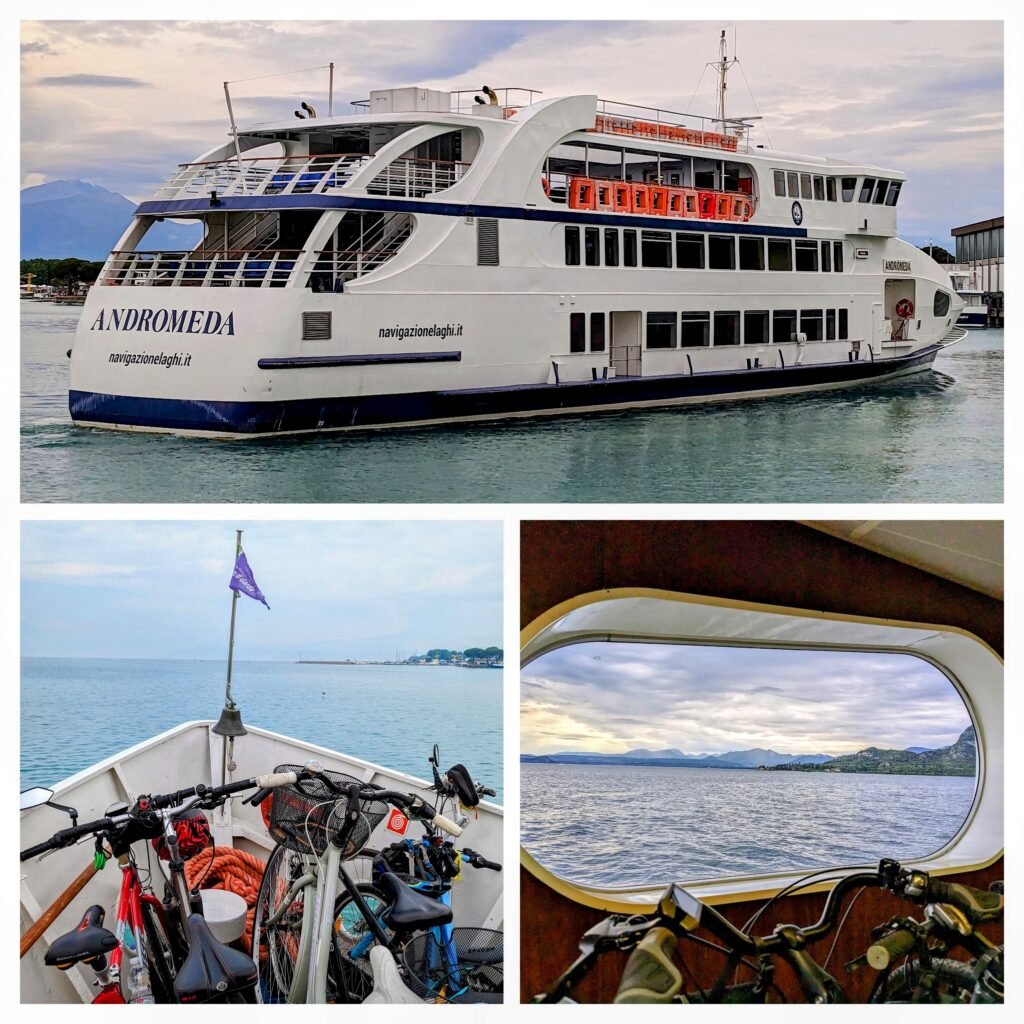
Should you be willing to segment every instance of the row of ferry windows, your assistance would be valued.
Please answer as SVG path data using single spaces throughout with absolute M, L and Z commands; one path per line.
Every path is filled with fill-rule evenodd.
M 807 200 L 818 200 L 837 201 L 836 178 L 774 169 L 773 174 L 775 196 Z M 879 205 L 896 206 L 903 182 L 867 177 L 860 179 L 853 177 L 842 177 L 841 182 L 841 194 L 843 202 L 852 202 L 857 195 L 859 202 Z M 858 197 L 858 179 L 860 186 Z
M 644 230 L 585 227 L 567 226 L 565 230 L 565 261 L 567 266 L 587 266 L 695 269 L 775 271 L 843 272 L 843 243 L 839 241 L 710 235 L 656 230 Z
M 793 341 L 798 332 L 806 335 L 808 341 L 845 340 L 849 337 L 848 308 L 833 309 L 736 311 L 650 312 L 646 314 L 646 349 L 666 349 L 738 345 L 761 345 Z M 570 353 L 585 353 L 588 349 L 592 352 L 604 352 L 606 348 L 606 314 L 602 312 L 586 313 L 570 313 Z

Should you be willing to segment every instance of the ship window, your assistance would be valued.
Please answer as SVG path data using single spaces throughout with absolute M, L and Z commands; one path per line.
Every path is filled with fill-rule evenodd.
M 814 199 L 817 200 L 824 201 L 825 197 L 824 187 L 824 178 L 821 176 L 814 176 L 813 183 Z
M 619 264 L 619 233 L 617 229 L 604 229 L 604 262 L 607 267 L 617 267 Z
M 623 265 L 627 267 L 637 267 L 637 238 L 636 231 L 632 229 L 625 229 L 623 232 Z
M 704 236 L 700 234 L 676 233 L 676 264 L 677 268 L 694 269 L 704 269 Z
M 743 315 L 743 344 L 752 345 L 769 344 L 769 313 L 765 311 L 745 311 Z
M 671 233 L 667 231 L 641 231 L 641 245 L 642 265 L 646 268 L 672 268 L 672 258 Z
M 855 196 L 857 179 L 854 177 L 844 177 L 841 179 L 842 185 L 842 202 L 852 202 Z
M 873 200 L 873 205 L 880 205 L 884 203 L 889 183 L 887 180 L 878 180 L 875 188 Z
M 875 178 L 864 177 L 859 197 L 859 202 L 864 203 L 870 202 L 873 193 L 875 182 Z
M 800 315 L 800 332 L 806 334 L 809 341 L 819 341 L 823 340 L 823 312 L 820 308 L 813 310 L 801 310 Z
M 892 207 L 896 206 L 899 196 L 902 184 L 902 182 L 894 181 L 890 183 L 887 195 L 885 200 L 885 204 Z
M 789 239 L 776 239 L 768 238 L 768 265 L 770 271 L 792 271 L 792 245 Z
M 797 172 L 787 172 L 787 176 L 788 196 L 792 198 L 799 198 L 799 178 Z
M 581 260 L 580 239 L 580 231 L 578 227 L 568 225 L 565 229 L 565 257 L 566 265 L 579 265 Z
M 843 244 L 840 240 L 833 243 L 833 268 L 834 272 L 843 272 Z
M 602 312 L 590 314 L 590 350 L 593 352 L 601 352 L 605 351 L 605 314 Z
M 599 229 L 595 227 L 587 227 L 585 230 L 585 240 L 584 244 L 585 258 L 585 262 L 587 266 L 598 266 L 600 262 L 599 237 Z
M 814 272 L 818 271 L 818 259 L 819 247 L 817 242 L 812 240 L 795 240 L 795 249 L 796 271 Z
M 813 640 L 786 647 L 773 643 L 778 635 L 806 634 L 808 621 L 823 631 L 819 615 L 802 619 L 787 610 L 739 611 L 725 601 L 710 609 L 695 598 L 676 613 L 668 600 L 633 596 L 623 605 L 651 602 L 652 636 L 626 632 L 598 602 L 570 614 L 569 637 L 577 614 L 598 618 L 604 628 L 540 654 L 522 668 L 521 735 L 522 843 L 534 858 L 559 877 L 571 880 L 616 901 L 651 899 L 671 881 L 748 878 L 750 891 L 767 872 L 789 873 L 772 884 L 778 888 L 807 871 L 847 874 L 853 864 L 875 865 L 882 856 L 917 862 L 946 847 L 979 806 L 979 734 L 964 698 L 945 671 L 910 648 L 860 649 L 815 647 Z M 755 616 L 768 639 L 736 644 L 740 626 Z M 588 842 L 568 842 L 559 822 L 570 822 L 575 836 L 605 836 L 598 857 Z M 664 619 L 702 638 L 711 632 L 711 642 L 673 642 Z M 861 628 L 880 645 L 899 629 L 871 621 Z M 609 823 L 609 804 L 628 804 L 629 824 Z M 914 626 L 915 643 L 930 642 L 928 630 Z M 791 841 L 797 828 L 806 828 L 813 841 Z M 824 626 L 844 634 L 850 627 L 825 619 Z M 1003 831 L 994 823 L 997 854 Z M 940 642 L 956 643 L 950 632 Z M 998 665 L 985 668 L 998 678 Z
M 681 347 L 707 347 L 710 343 L 710 314 L 705 311 L 686 311 L 681 314 L 681 330 L 680 343 Z
M 735 240 L 733 236 L 724 236 L 710 235 L 708 239 L 708 261 L 709 269 L 716 269 L 731 270 L 736 268 Z
M 812 192 L 811 175 L 803 172 L 800 176 L 801 194 L 801 198 L 806 199 L 812 199 Z
M 581 353 L 586 351 L 586 314 L 582 313 L 570 313 L 570 342 L 569 351 L 572 353 Z
M 796 310 L 774 310 L 772 316 L 772 341 L 777 344 L 792 341 L 796 331 L 797 317 Z
M 950 295 L 946 292 L 941 290 L 937 290 L 934 297 L 933 314 L 936 317 L 943 317 L 948 314 L 950 306 Z
M 837 202 L 836 183 L 836 179 L 833 177 L 827 177 L 826 182 L 827 200 L 831 202 Z
M 821 270 L 824 272 L 831 272 L 831 261 L 832 243 L 828 241 L 821 241 Z
M 740 313 L 731 311 L 714 312 L 714 346 L 738 345 L 740 341 Z
M 778 170 L 773 170 L 775 196 L 786 197 L 786 179 L 785 172 Z
M 741 237 L 739 240 L 740 270 L 765 270 L 764 241 L 761 237 Z
M 826 340 L 835 340 L 836 336 L 836 311 L 833 309 L 826 310 L 825 334 Z
M 848 311 L 845 307 L 838 310 L 838 337 L 845 340 L 849 337 L 848 326 Z
M 677 325 L 678 315 L 673 312 L 648 312 L 647 317 L 647 349 L 662 349 L 675 348 L 677 339 Z

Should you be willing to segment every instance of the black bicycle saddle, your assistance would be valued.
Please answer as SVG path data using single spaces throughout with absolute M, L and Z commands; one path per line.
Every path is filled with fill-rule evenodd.
M 175 998 L 181 1003 L 194 1003 L 207 1002 L 249 988 L 257 982 L 258 973 L 254 961 L 248 956 L 222 943 L 213 936 L 205 919 L 199 914 L 188 918 L 189 952 L 174 981 Z
M 391 908 L 388 923 L 397 930 L 411 930 L 442 925 L 452 922 L 452 911 L 450 907 L 418 892 L 405 884 L 392 872 L 385 872 L 377 879 L 378 883 L 391 902 Z
M 119 944 L 115 935 L 101 926 L 105 915 L 104 909 L 97 904 L 88 908 L 77 928 L 56 939 L 49 947 L 44 958 L 45 964 L 65 970 L 79 962 L 89 963 L 113 949 Z

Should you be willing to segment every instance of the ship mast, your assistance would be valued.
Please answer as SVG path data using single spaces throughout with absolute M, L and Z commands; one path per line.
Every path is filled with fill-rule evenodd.
M 727 55 L 726 29 L 722 29 L 720 36 L 720 52 L 719 61 L 715 64 L 719 78 L 717 118 L 723 131 L 725 127 L 726 111 L 727 74 L 730 67 L 737 62 L 735 56 L 730 60 Z

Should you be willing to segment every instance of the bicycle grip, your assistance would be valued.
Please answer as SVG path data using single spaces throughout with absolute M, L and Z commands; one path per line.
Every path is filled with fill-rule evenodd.
M 682 975 L 671 959 L 679 939 L 668 929 L 663 927 L 655 927 L 648 932 L 630 955 L 613 1003 L 670 1003 L 682 987 Z
M 1004 895 L 992 891 L 981 890 L 959 883 L 948 883 L 931 879 L 928 890 L 928 896 L 931 901 L 950 903 L 965 913 L 972 923 L 994 920 L 1002 915 L 1004 907 Z
M 262 788 L 271 789 L 286 785 L 295 784 L 298 780 L 298 773 L 294 772 L 278 772 L 256 777 L 255 784 Z
M 53 849 L 59 848 L 59 844 L 53 842 L 53 838 L 37 845 L 20 852 L 20 861 L 25 861 Z
M 879 971 L 885 970 L 896 960 L 911 953 L 914 949 L 916 944 L 916 936 L 907 929 L 900 929 L 880 938 L 869 947 L 866 953 L 867 962 L 874 970 Z
M 458 837 L 462 834 L 462 829 L 452 821 L 437 812 L 432 819 L 431 824 L 436 827 L 454 837 Z

